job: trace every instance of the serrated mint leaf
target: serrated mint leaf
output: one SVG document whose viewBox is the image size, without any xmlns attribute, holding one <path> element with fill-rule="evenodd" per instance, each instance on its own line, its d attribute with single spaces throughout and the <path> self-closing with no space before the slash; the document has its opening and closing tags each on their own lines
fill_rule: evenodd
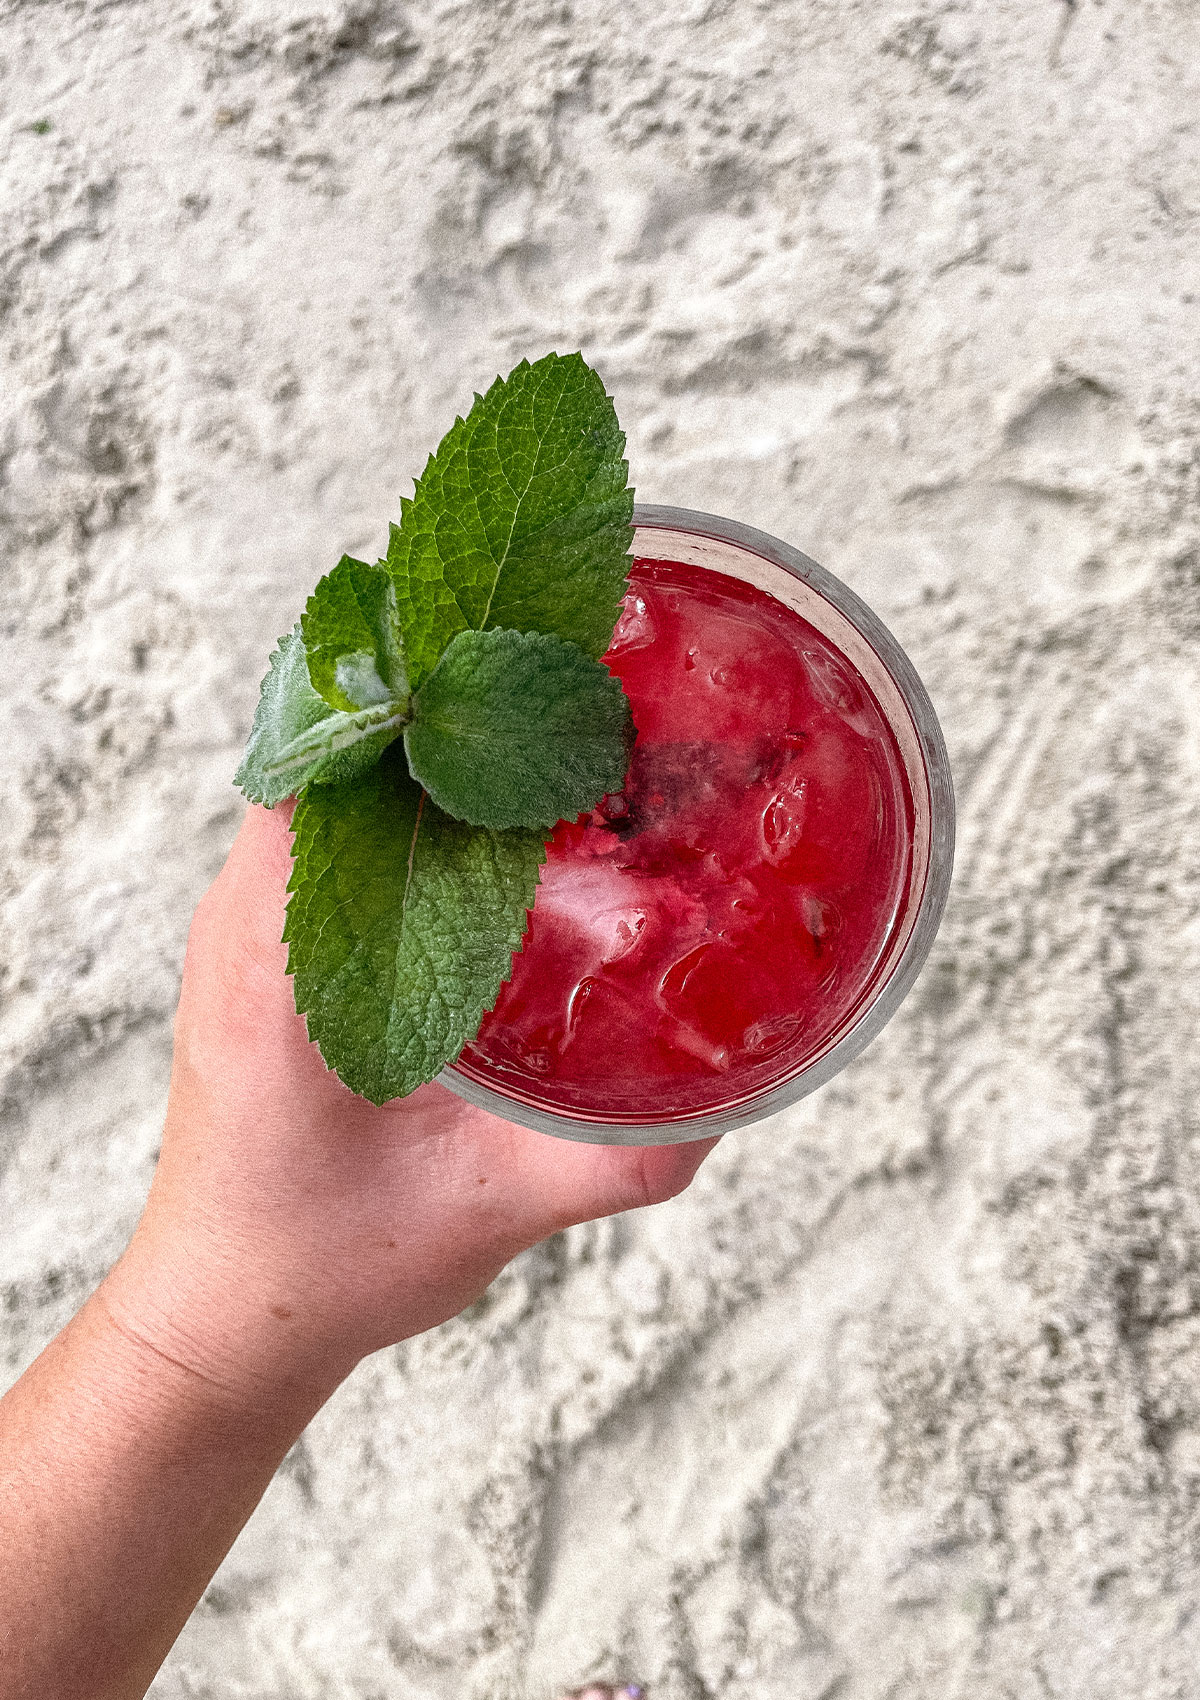
<svg viewBox="0 0 1200 1700">
<path fill-rule="evenodd" d="M 619 790 L 624 782 L 632 737 L 628 702 L 619 681 L 573 643 L 544 634 L 491 630 L 461 632 L 454 638 L 412 701 L 412 720 L 404 734 L 410 770 L 438 806 L 458 819 L 495 829 L 549 827 L 596 805 L 607 792 Z"/>
<path fill-rule="evenodd" d="M 270 777 L 291 778 L 292 788 L 327 774 L 333 758 L 354 750 L 365 743 L 371 743 L 378 753 L 398 735 L 406 722 L 406 715 L 394 712 L 392 703 L 351 713 L 333 712 L 296 737 L 264 765 L 264 773 Z"/>
<path fill-rule="evenodd" d="M 400 724 L 379 727 L 380 710 L 374 711 L 375 724 L 357 729 L 351 737 L 340 723 L 355 717 L 337 714 L 311 685 L 300 625 L 280 640 L 263 681 L 251 736 L 234 780 L 250 801 L 272 806 L 314 781 L 347 781 L 378 760 L 386 746 L 399 736 Z"/>
<path fill-rule="evenodd" d="M 550 355 L 499 380 L 455 423 L 431 458 L 391 533 L 386 565 L 394 581 L 411 686 L 415 689 L 427 678 L 450 639 L 462 630 L 500 628 L 548 633 L 575 643 L 596 660 L 606 651 L 618 616 L 632 539 L 632 500 L 623 453 L 625 440 L 600 377 L 578 355 Z"/>
<path fill-rule="evenodd" d="M 303 795 L 294 815 L 294 863 L 285 931 L 296 1003 L 326 1062 L 352 1090 L 377 1104 L 408 1093 L 437 1074 L 476 1033 L 483 1015 L 495 1001 L 525 929 L 544 852 L 541 834 L 518 831 L 494 832 L 453 820 L 435 806 L 408 773 L 402 751 L 395 747 L 354 784 L 316 786 Z"/>
<path fill-rule="evenodd" d="M 318 583 L 306 606 L 301 623 L 311 683 L 329 706 L 344 712 L 367 708 L 390 701 L 403 702 L 409 695 L 394 585 L 387 571 L 344 555 L 335 568 Z"/>
<path fill-rule="evenodd" d="M 290 795 L 293 788 L 282 776 L 271 776 L 266 770 L 269 763 L 299 736 L 333 711 L 311 684 L 299 625 L 280 639 L 262 683 L 251 735 L 234 780 L 250 801 L 270 806 Z"/>
</svg>

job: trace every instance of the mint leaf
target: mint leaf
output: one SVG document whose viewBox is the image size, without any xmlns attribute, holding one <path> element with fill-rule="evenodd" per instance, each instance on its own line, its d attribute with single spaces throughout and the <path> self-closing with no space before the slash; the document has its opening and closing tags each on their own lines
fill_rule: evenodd
<svg viewBox="0 0 1200 1700">
<path fill-rule="evenodd" d="M 336 710 L 351 711 L 408 699 L 408 688 L 394 586 L 386 570 L 343 556 L 335 568 L 318 583 L 306 606 L 301 624 L 311 682 L 320 696 Z"/>
<path fill-rule="evenodd" d="M 335 777 L 329 769 L 332 758 L 358 748 L 360 759 L 365 752 L 359 747 L 369 742 L 378 755 L 395 738 L 406 723 L 406 715 L 394 711 L 394 704 L 385 703 L 377 707 L 346 713 L 332 713 L 299 735 L 264 763 L 263 772 L 270 777 L 291 778 L 293 790 L 297 784 Z M 321 764 L 314 771 L 313 763 Z M 337 777 L 347 777 L 343 771 Z"/>
<path fill-rule="evenodd" d="M 314 781 L 348 781 L 379 758 L 384 748 L 398 736 L 402 722 L 387 723 L 387 710 L 374 709 L 371 723 L 352 728 L 347 723 L 362 716 L 337 715 L 312 686 L 300 625 L 280 640 L 263 681 L 251 736 L 234 780 L 250 801 L 272 806 Z"/>
<path fill-rule="evenodd" d="M 299 624 L 280 640 L 260 689 L 260 697 L 248 745 L 234 779 L 250 801 L 271 806 L 290 794 L 293 787 L 280 776 L 272 776 L 266 771 L 270 762 L 298 736 L 332 713 L 330 707 L 311 685 Z"/>
<path fill-rule="evenodd" d="M 285 931 L 296 1003 L 325 1060 L 351 1089 L 377 1104 L 407 1093 L 435 1076 L 475 1033 L 509 973 L 532 907 L 544 846 L 540 834 L 518 831 L 498 833 L 452 820 L 429 801 L 409 774 L 397 748 L 354 783 L 315 787 L 304 794 L 294 814 L 294 863 Z"/>
<path fill-rule="evenodd" d="M 550 355 L 497 381 L 450 430 L 418 479 L 413 498 L 402 501 L 401 524 L 392 528 L 386 565 L 394 581 L 412 688 L 426 680 L 449 641 L 461 630 L 501 628 L 557 634 L 597 660 L 607 648 L 618 615 L 632 538 L 633 493 L 628 487 L 623 434 L 601 380 L 578 355 Z"/>
<path fill-rule="evenodd" d="M 632 738 L 629 706 L 619 681 L 575 644 L 542 634 L 492 630 L 459 632 L 412 701 L 413 720 L 404 733 L 410 771 L 439 807 L 459 819 L 490 828 L 546 828 L 596 805 L 606 792 L 619 790 L 624 781 Z"/>
</svg>

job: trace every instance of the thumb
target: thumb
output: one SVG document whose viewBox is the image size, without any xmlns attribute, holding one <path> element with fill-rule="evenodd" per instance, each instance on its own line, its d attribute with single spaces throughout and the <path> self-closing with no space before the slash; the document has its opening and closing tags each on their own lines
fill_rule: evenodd
<svg viewBox="0 0 1200 1700">
<path fill-rule="evenodd" d="M 529 1156 L 541 1159 L 527 1166 L 527 1176 L 537 1179 L 538 1215 L 542 1224 L 538 1239 L 571 1225 L 665 1201 L 684 1191 L 719 1140 L 715 1138 L 660 1146 L 605 1146 L 558 1140 L 548 1135 L 530 1135 L 543 1143 L 540 1152 L 529 1151 Z M 548 1143 L 560 1148 L 548 1162 L 545 1147 Z"/>
</svg>

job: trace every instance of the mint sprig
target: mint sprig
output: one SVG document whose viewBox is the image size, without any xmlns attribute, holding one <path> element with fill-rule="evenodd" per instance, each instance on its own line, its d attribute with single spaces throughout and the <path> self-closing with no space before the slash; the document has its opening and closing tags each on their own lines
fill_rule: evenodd
<svg viewBox="0 0 1200 1700">
<path fill-rule="evenodd" d="M 549 826 L 591 807 L 623 781 L 633 735 L 621 684 L 599 663 L 619 615 L 633 527 L 623 437 L 602 382 L 578 355 L 551 355 L 496 382 L 442 441 L 392 530 L 386 560 L 373 566 L 346 556 L 317 586 L 299 623 L 273 656 L 237 781 L 250 799 L 270 805 L 298 793 L 286 938 L 297 1004 L 329 1064 L 351 1088 L 376 1102 L 410 1092 L 456 1057 L 496 998 L 525 930 Z"/>
</svg>

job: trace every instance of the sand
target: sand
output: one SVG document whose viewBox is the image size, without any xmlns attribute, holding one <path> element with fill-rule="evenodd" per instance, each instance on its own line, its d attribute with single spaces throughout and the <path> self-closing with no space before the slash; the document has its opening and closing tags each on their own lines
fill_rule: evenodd
<svg viewBox="0 0 1200 1700">
<path fill-rule="evenodd" d="M 1190 0 L 983 0 L 898 7 L 869 0 L 394 4 L 389 0 L 21 0 L 0 8 L 0 765 L 0 1375 L 15 1377 L 100 1278 L 134 1224 L 155 1162 L 184 932 L 242 814 L 230 782 L 271 645 L 342 550 L 372 556 L 426 452 L 474 391 L 524 355 L 582 347 L 616 394 L 640 497 L 737 516 L 791 539 L 867 596 L 913 655 L 943 718 L 962 806 L 958 875 L 936 952 L 900 1015 L 859 1062 L 792 1112 L 726 1139 L 688 1196 L 655 1211 L 573 1231 L 518 1260 L 471 1315 L 363 1365 L 297 1446 L 155 1682 L 159 1700 L 537 1700 L 589 1678 L 639 1678 L 655 1700 L 1162 1700 L 1200 1694 L 1200 1047 L 1200 660 L 1200 14 Z"/>
</svg>

